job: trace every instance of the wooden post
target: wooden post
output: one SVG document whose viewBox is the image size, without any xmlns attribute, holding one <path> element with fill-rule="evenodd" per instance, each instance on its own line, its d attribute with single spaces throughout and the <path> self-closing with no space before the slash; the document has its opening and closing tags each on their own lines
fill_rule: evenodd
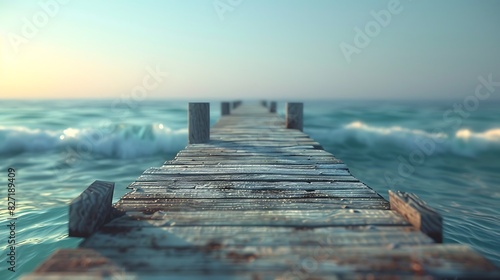
<svg viewBox="0 0 500 280">
<path fill-rule="evenodd" d="M 286 128 L 293 129 L 297 129 L 301 131 L 303 130 L 303 103 L 292 103 L 288 102 L 286 105 Z"/>
<path fill-rule="evenodd" d="M 261 103 L 263 107 L 267 107 L 267 101 L 266 100 L 262 100 Z"/>
<path fill-rule="evenodd" d="M 277 103 L 275 101 L 271 101 L 270 104 L 270 113 L 276 113 L 277 107 Z"/>
<path fill-rule="evenodd" d="M 114 183 L 96 180 L 82 193 L 69 204 L 69 237 L 87 237 L 91 235 L 103 225 L 109 221 L 112 211 L 112 199 L 114 188 Z"/>
<path fill-rule="evenodd" d="M 188 117 L 189 121 L 188 132 L 189 136 L 189 144 L 204 143 L 209 142 L 210 136 L 210 108 L 209 103 L 189 103 Z"/>
<path fill-rule="evenodd" d="M 233 109 L 234 109 L 240 106 L 241 105 L 241 101 L 237 100 L 238 101 L 233 101 Z"/>
<path fill-rule="evenodd" d="M 230 103 L 228 102 L 221 102 L 221 115 L 229 115 L 230 113 Z"/>
<path fill-rule="evenodd" d="M 391 209 L 399 213 L 410 223 L 415 227 L 433 239 L 436 243 L 442 243 L 443 238 L 442 227 L 442 217 L 435 210 L 430 207 L 416 195 L 411 193 L 399 192 L 395 193 L 389 190 L 390 204 Z"/>
</svg>

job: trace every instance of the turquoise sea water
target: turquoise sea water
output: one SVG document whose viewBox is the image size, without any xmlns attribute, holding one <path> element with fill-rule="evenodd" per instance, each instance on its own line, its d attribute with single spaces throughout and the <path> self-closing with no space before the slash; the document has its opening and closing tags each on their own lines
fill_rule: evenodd
<svg viewBox="0 0 500 280">
<path fill-rule="evenodd" d="M 2 100 L 0 112 L 0 180 L 4 186 L 1 192 L 3 204 L 0 208 L 1 222 L 0 233 L 3 251 L 0 279 L 15 279 L 23 274 L 31 271 L 56 249 L 76 247 L 81 240 L 67 237 L 67 204 L 96 179 L 116 182 L 114 201 L 127 192 L 126 187 L 148 167 L 159 166 L 187 144 L 187 102 L 156 101 L 132 102 L 129 107 L 116 107 L 113 100 L 76 100 L 8 101 Z M 462 104 L 456 101 L 398 102 L 368 101 L 343 101 L 305 102 L 304 131 L 322 144 L 324 148 L 344 161 L 355 176 L 386 197 L 389 189 L 414 192 L 444 216 L 444 242 L 468 244 L 495 263 L 500 264 L 500 102 L 480 102 L 477 107 L 453 112 L 455 104 Z M 8 167 L 16 169 L 16 273 L 8 272 L 7 255 L 8 219 L 7 202 Z M 212 124 L 219 118 L 220 105 L 212 102 Z M 278 111 L 283 115 L 284 103 L 279 102 Z"/>
</svg>

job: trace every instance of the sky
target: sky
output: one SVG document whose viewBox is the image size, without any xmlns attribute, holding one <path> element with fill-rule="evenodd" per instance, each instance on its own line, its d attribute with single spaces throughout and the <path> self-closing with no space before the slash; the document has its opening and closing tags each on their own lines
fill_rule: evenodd
<svg viewBox="0 0 500 280">
<path fill-rule="evenodd" d="M 457 0 L 440 1 L 424 0 L 341 1 L 325 0 L 306 1 L 292 0 L 168 0 L 162 1 L 26 0 L 22 1 L 0 0 L 0 98 L 27 99 L 52 98 L 126 98 L 132 96 L 139 100 L 150 98 L 200 99 L 271 98 L 281 100 L 300 99 L 429 99 L 463 98 L 474 93 L 479 77 L 492 75 L 492 81 L 500 81 L 500 1 L 492 0 L 473 1 Z"/>
</svg>

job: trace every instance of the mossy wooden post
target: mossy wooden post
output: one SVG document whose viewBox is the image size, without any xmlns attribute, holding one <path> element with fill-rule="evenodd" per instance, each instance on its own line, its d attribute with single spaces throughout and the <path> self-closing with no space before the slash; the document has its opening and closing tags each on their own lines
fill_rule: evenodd
<svg viewBox="0 0 500 280">
<path fill-rule="evenodd" d="M 277 107 L 277 103 L 275 101 L 271 101 L 270 104 L 270 109 L 269 107 L 270 113 L 276 113 Z"/>
<path fill-rule="evenodd" d="M 402 192 L 399 191 L 395 193 L 389 190 L 390 204 L 391 209 L 399 213 L 410 223 L 415 227 L 433 239 L 436 243 L 442 243 L 443 239 L 442 226 L 442 218 L 434 209 L 430 208 L 427 204 L 414 194 Z"/>
<path fill-rule="evenodd" d="M 91 235 L 107 222 L 109 221 L 112 211 L 112 199 L 114 187 L 114 183 L 96 180 L 82 193 L 69 204 L 69 237 L 87 237 Z"/>
<path fill-rule="evenodd" d="M 301 131 L 303 130 L 303 103 L 294 103 L 288 102 L 286 105 L 286 128 L 293 129 L 297 129 Z"/>
<path fill-rule="evenodd" d="M 205 143 L 209 142 L 210 134 L 210 108 L 209 103 L 189 103 L 188 117 L 189 121 L 188 132 L 189 144 Z"/>
<path fill-rule="evenodd" d="M 228 102 L 221 102 L 221 114 L 222 116 L 226 115 L 230 115 L 230 103 Z"/>
</svg>

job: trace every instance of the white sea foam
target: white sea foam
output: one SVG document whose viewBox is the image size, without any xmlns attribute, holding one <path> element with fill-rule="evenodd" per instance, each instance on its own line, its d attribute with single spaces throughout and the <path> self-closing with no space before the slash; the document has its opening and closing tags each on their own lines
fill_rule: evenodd
<svg viewBox="0 0 500 280">
<path fill-rule="evenodd" d="M 481 133 L 474 132 L 467 129 L 463 129 L 456 132 L 455 136 L 460 139 L 467 141 L 471 140 L 475 140 L 487 142 L 500 142 L 500 128 L 494 128 L 496 129 L 491 129 L 484 132 L 479 132 Z"/>
<path fill-rule="evenodd" d="M 76 153 L 82 156 L 89 156 L 98 155 L 107 157 L 122 158 L 133 158 L 154 155 L 160 153 L 175 153 L 184 147 L 187 142 L 187 129 L 174 130 L 169 128 L 162 124 L 156 124 L 141 126 L 124 124 L 120 124 L 105 128 L 75 128 L 69 127 L 60 131 L 51 130 L 31 129 L 24 127 L 0 127 L 0 154 L 12 154 L 44 152 L 54 150 L 65 152 Z"/>
<path fill-rule="evenodd" d="M 355 121 L 342 126 L 334 130 L 320 129 L 310 129 L 311 135 L 316 138 L 323 144 L 338 144 L 349 145 L 354 144 L 363 145 L 371 147 L 390 147 L 393 149 L 401 148 L 406 149 L 412 149 L 419 148 L 419 143 L 432 143 L 434 148 L 433 152 L 442 153 L 450 153 L 463 156 L 473 156 L 488 150 L 500 150 L 500 128 L 495 128 L 482 132 L 476 132 L 466 129 L 459 130 L 455 133 L 446 134 L 442 132 L 436 133 L 399 126 L 376 126 L 367 124 L 359 121 Z"/>
<path fill-rule="evenodd" d="M 187 129 L 172 129 L 159 123 L 148 125 L 117 124 L 104 128 L 95 128 L 91 127 L 81 128 L 68 127 L 59 131 L 51 130 L 32 129 L 24 127 L 0 127 L 0 154 L 34 153 L 55 150 L 65 152 L 77 153 L 83 156 L 92 156 L 96 155 L 115 158 L 132 158 L 148 156 L 162 153 L 167 154 L 176 153 L 187 144 Z M 481 132 L 476 132 L 466 129 L 462 129 L 453 134 L 435 133 L 398 126 L 373 126 L 359 121 L 355 121 L 334 130 L 322 129 L 313 129 L 309 132 L 322 144 L 341 144 L 345 145 L 358 144 L 372 147 L 389 145 L 394 148 L 415 149 L 418 141 L 432 141 L 435 145 L 435 151 L 440 153 L 447 152 L 460 155 L 471 156 L 490 150 L 500 150 L 500 127 Z"/>
</svg>

